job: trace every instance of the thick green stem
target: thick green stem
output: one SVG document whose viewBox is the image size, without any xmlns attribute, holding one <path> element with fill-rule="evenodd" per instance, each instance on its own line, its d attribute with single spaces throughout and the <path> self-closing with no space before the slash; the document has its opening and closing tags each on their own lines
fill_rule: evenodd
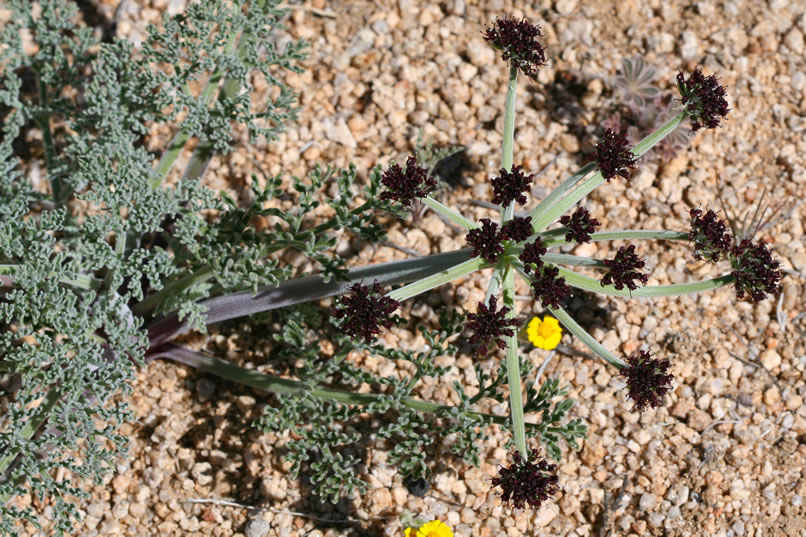
<svg viewBox="0 0 806 537">
<path fill-rule="evenodd" d="M 604 359 L 608 363 L 620 369 L 627 365 L 602 345 L 576 322 L 564 309 L 549 307 L 549 309 L 556 318 L 572 333 L 582 341 L 598 355 Z"/>
<path fill-rule="evenodd" d="M 413 297 L 439 286 L 446 284 L 462 276 L 464 276 L 488 266 L 487 262 L 484 259 L 480 258 L 472 258 L 464 262 L 447 269 L 404 286 L 404 287 L 389 292 L 386 296 L 398 301 L 402 301 Z"/>
<path fill-rule="evenodd" d="M 312 389 L 303 382 L 269 375 L 253 370 L 240 367 L 219 359 L 171 344 L 166 344 L 153 354 L 153 358 L 167 358 L 230 381 L 264 391 L 268 391 L 281 395 L 291 395 L 307 392 L 316 398 L 338 402 L 344 404 L 367 405 L 375 403 L 388 396 L 381 394 L 364 394 L 323 387 Z M 434 413 L 455 407 L 406 398 L 401 401 L 405 406 L 423 412 Z M 507 425 L 506 417 L 476 412 L 467 412 L 466 415 L 482 417 L 500 425 Z M 538 425 L 529 423 L 530 428 Z"/>
<path fill-rule="evenodd" d="M 506 100 L 504 122 L 504 128 L 502 146 L 502 156 L 501 158 L 502 166 L 507 172 L 511 172 L 513 163 L 514 134 L 515 126 L 516 96 L 518 69 L 515 65 L 510 66 Z M 501 219 L 502 224 L 512 219 L 514 212 L 514 201 L 503 208 Z"/>
<path fill-rule="evenodd" d="M 141 316 L 150 312 L 169 296 L 177 295 L 187 289 L 212 278 L 214 274 L 214 269 L 210 266 L 205 266 L 196 272 L 185 276 L 179 280 L 175 281 L 156 293 L 151 294 L 132 308 L 133 313 Z"/>
<path fill-rule="evenodd" d="M 578 266 L 586 266 L 598 268 L 605 268 L 606 266 L 603 261 L 597 259 L 567 254 L 546 253 L 540 257 L 544 262 L 554 264 L 560 264 Z"/>
<path fill-rule="evenodd" d="M 528 459 L 528 455 L 526 443 L 524 413 L 523 408 L 521 378 L 519 367 L 517 333 L 513 330 L 513 335 L 505 337 L 506 349 L 506 361 L 510 399 L 510 413 L 515 444 L 524 460 Z M 513 267 L 508 267 L 505 271 L 503 278 L 503 304 L 510 309 L 506 316 L 509 320 L 515 317 L 515 303 L 514 272 Z"/>
<path fill-rule="evenodd" d="M 533 226 L 535 231 L 541 231 L 554 222 L 563 214 L 605 181 L 600 170 L 584 182 L 579 187 L 564 198 L 556 200 L 552 205 L 544 207 L 543 211 L 533 219 Z M 687 112 L 683 111 L 658 129 L 650 134 L 635 146 L 632 151 L 636 157 L 640 157 L 674 131 L 687 116 Z"/>
<path fill-rule="evenodd" d="M 156 168 L 154 177 L 151 181 L 152 189 L 160 187 L 170 172 L 175 162 L 191 137 L 191 132 L 184 126 L 175 135 L 171 141 L 168 148 L 163 154 Z M 222 79 L 227 72 L 223 69 L 218 69 L 210 78 L 198 98 L 209 106 Z M 238 42 L 238 35 L 233 33 L 229 38 L 225 46 L 225 54 L 232 54 Z M 239 56 L 246 53 L 246 45 L 248 40 L 242 39 L 237 52 Z M 194 165 L 192 161 L 189 166 Z"/>
<path fill-rule="evenodd" d="M 446 206 L 430 197 L 425 197 L 421 199 L 421 202 L 449 221 L 465 229 L 470 230 L 478 228 L 480 226 L 475 222 L 468 219 Z"/>
<path fill-rule="evenodd" d="M 39 85 L 39 106 L 44 111 L 36 115 L 36 120 L 42 133 L 44 150 L 45 162 L 54 202 L 57 206 L 63 204 L 64 186 L 60 178 L 55 169 L 55 148 L 50 125 L 50 114 L 48 111 L 49 103 L 46 83 L 42 82 L 40 76 Z"/>
<path fill-rule="evenodd" d="M 591 162 L 581 168 L 568 179 L 562 183 L 559 187 L 555 189 L 534 208 L 529 214 L 532 219 L 533 227 L 536 231 L 540 231 L 535 227 L 534 223 L 563 196 L 577 184 L 581 180 L 596 168 L 596 162 Z"/>
<path fill-rule="evenodd" d="M 713 290 L 733 283 L 734 279 L 730 274 L 707 280 L 679 284 L 641 287 L 631 291 L 627 289 L 618 290 L 612 285 L 602 286 L 599 280 L 579 274 L 571 270 L 558 267 L 560 277 L 565 278 L 567 285 L 605 295 L 629 297 L 654 297 L 677 296 Z"/>
<path fill-rule="evenodd" d="M 649 239 L 662 240 L 688 241 L 689 237 L 688 233 L 662 230 L 613 230 L 609 231 L 594 232 L 590 236 L 592 241 L 625 240 L 630 240 L 634 239 L 641 240 L 645 240 Z M 565 238 L 551 238 L 543 241 L 544 246 L 549 247 L 566 244 Z"/>
<path fill-rule="evenodd" d="M 559 201 L 549 208 L 532 222 L 533 229 L 538 232 L 543 230 L 549 225 L 555 222 L 571 207 L 584 198 L 594 190 L 604 183 L 605 181 L 600 171 L 597 172 L 580 185 L 577 189 L 573 190 L 567 197 Z"/>
<path fill-rule="evenodd" d="M 490 298 L 497 293 L 501 286 L 504 267 L 500 266 L 496 266 L 490 279 L 484 300 L 484 304 L 489 304 Z"/>
</svg>

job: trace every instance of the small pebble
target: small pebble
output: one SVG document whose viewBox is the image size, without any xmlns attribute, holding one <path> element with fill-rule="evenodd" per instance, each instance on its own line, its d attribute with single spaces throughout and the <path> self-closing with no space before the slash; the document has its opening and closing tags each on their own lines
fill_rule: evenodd
<svg viewBox="0 0 806 537">
<path fill-rule="evenodd" d="M 655 506 L 657 499 L 653 494 L 645 493 L 640 497 L 639 503 L 639 507 L 642 511 L 646 511 L 650 510 Z"/>
<path fill-rule="evenodd" d="M 268 521 L 260 518 L 248 520 L 244 530 L 246 537 L 265 537 L 269 532 L 272 526 Z"/>
<path fill-rule="evenodd" d="M 555 10 L 561 15 L 566 16 L 571 14 L 577 6 L 577 0 L 558 0 L 555 5 Z"/>
<path fill-rule="evenodd" d="M 196 383 L 196 390 L 197 396 L 200 402 L 204 402 L 210 399 L 215 392 L 216 384 L 214 380 L 207 378 L 200 378 Z"/>
</svg>

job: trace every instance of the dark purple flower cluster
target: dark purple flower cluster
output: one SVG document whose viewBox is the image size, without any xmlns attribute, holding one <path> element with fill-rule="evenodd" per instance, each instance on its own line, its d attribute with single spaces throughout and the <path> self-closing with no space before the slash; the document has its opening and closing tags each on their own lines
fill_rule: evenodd
<svg viewBox="0 0 806 537">
<path fill-rule="evenodd" d="M 511 65 L 516 67 L 525 75 L 532 78 L 537 74 L 538 68 L 546 64 L 545 49 L 537 39 L 542 36 L 540 27 L 531 23 L 525 18 L 519 21 L 512 19 L 503 19 L 497 18 L 493 28 L 487 28 L 484 39 L 497 49 L 503 51 L 502 57 L 503 61 L 509 61 Z"/>
<path fill-rule="evenodd" d="M 779 261 L 774 260 L 766 245 L 762 242 L 755 244 L 748 239 L 744 239 L 732 248 L 729 254 L 730 261 L 733 268 L 732 275 L 735 279 L 735 286 L 738 298 L 743 298 L 746 292 L 753 302 L 759 302 L 765 299 L 767 294 L 776 295 L 781 289 L 779 283 L 782 275 L 778 269 L 780 265 Z"/>
<path fill-rule="evenodd" d="M 381 200 L 394 199 L 409 208 L 413 200 L 427 195 L 436 185 L 435 179 L 428 177 L 426 169 L 419 166 L 415 157 L 409 156 L 407 160 L 405 173 L 398 164 L 392 165 L 382 176 L 381 183 L 388 188 L 380 196 Z"/>
<path fill-rule="evenodd" d="M 626 377 L 628 393 L 629 398 L 634 402 L 633 411 L 642 411 L 649 407 L 655 408 L 662 404 L 662 399 L 671 388 L 671 382 L 674 376 L 666 373 L 671 364 L 668 359 L 661 360 L 652 358 L 649 352 L 642 351 L 627 358 L 628 366 L 622 369 L 620 375 Z"/>
<path fill-rule="evenodd" d="M 539 455 L 539 449 L 533 449 L 527 460 L 523 460 L 519 452 L 515 451 L 512 455 L 514 463 L 506 468 L 499 465 L 498 471 L 499 477 L 493 478 L 491 482 L 493 487 L 499 486 L 502 490 L 501 498 L 503 502 L 510 502 L 513 507 L 517 509 L 523 508 L 525 504 L 536 510 L 546 501 L 556 493 L 558 484 L 558 477 L 555 473 L 557 466 L 549 463 Z"/>
<path fill-rule="evenodd" d="M 393 325 L 392 313 L 399 307 L 400 303 L 393 299 L 383 296 L 383 290 L 376 280 L 372 287 L 356 283 L 349 288 L 353 294 L 340 297 L 336 305 L 332 310 L 332 315 L 337 318 L 346 318 L 341 327 L 342 331 L 354 338 L 362 338 L 368 343 L 374 340 L 375 336 L 380 333 L 380 327 L 389 328 Z"/>
<path fill-rule="evenodd" d="M 530 216 L 524 217 L 518 217 L 516 216 L 502 226 L 501 233 L 503 238 L 519 242 L 527 240 L 532 234 L 533 230 Z"/>
<path fill-rule="evenodd" d="M 692 209 L 690 213 L 691 221 L 691 227 L 688 240 L 694 241 L 694 255 L 696 259 L 706 259 L 713 262 L 718 262 L 722 256 L 727 254 L 731 247 L 732 238 L 728 231 L 724 220 L 720 220 L 715 212 L 709 209 L 704 216 L 700 209 Z"/>
<path fill-rule="evenodd" d="M 630 173 L 626 168 L 635 169 L 636 158 L 629 147 L 629 143 L 626 136 L 617 133 L 610 129 L 605 129 L 601 140 L 595 147 L 595 152 L 594 157 L 604 178 L 608 181 L 618 175 L 628 180 L 630 179 Z"/>
<path fill-rule="evenodd" d="M 571 216 L 565 215 L 560 219 L 560 223 L 564 226 L 568 228 L 568 232 L 565 236 L 567 242 L 575 241 L 578 243 L 586 243 L 591 240 L 590 233 L 594 233 L 597 227 L 601 225 L 597 219 L 591 218 L 588 210 L 583 207 L 579 207 Z"/>
<path fill-rule="evenodd" d="M 522 205 L 526 203 L 527 199 L 523 193 L 529 191 L 534 175 L 532 174 L 525 176 L 520 166 L 513 166 L 511 172 L 507 172 L 504 168 L 499 169 L 500 176 L 492 179 L 491 182 L 494 192 L 494 196 L 492 202 L 505 207 L 514 201 Z"/>
<path fill-rule="evenodd" d="M 503 233 L 498 229 L 498 224 L 493 222 L 488 218 L 484 218 L 480 220 L 482 227 L 473 229 L 468 232 L 466 236 L 466 240 L 470 245 L 474 247 L 471 257 L 482 257 L 490 263 L 494 263 L 499 255 L 505 251 L 502 242 L 504 239 Z"/>
<path fill-rule="evenodd" d="M 536 298 L 542 300 L 542 305 L 544 308 L 550 306 L 556 309 L 560 307 L 560 302 L 566 299 L 570 294 L 570 289 L 563 277 L 558 277 L 559 269 L 555 267 L 543 266 L 535 274 L 535 278 L 532 284 L 532 288 Z"/>
<path fill-rule="evenodd" d="M 711 129 L 720 126 L 720 117 L 725 117 L 729 111 L 728 104 L 725 99 L 726 91 L 724 86 L 719 85 L 716 75 L 704 76 L 698 67 L 690 76 L 687 81 L 681 71 L 677 75 L 678 88 L 682 97 L 682 103 L 686 106 L 686 110 L 692 123 L 692 132 L 704 127 Z"/>
<path fill-rule="evenodd" d="M 467 326 L 474 332 L 470 339 L 471 344 L 478 347 L 477 351 L 480 356 L 487 356 L 488 346 L 492 343 L 502 350 L 507 348 L 502 338 L 506 336 L 512 336 L 518 325 L 516 319 L 506 318 L 511 309 L 506 306 L 497 311 L 497 300 L 496 296 L 490 296 L 489 307 L 482 302 L 478 303 L 477 314 L 467 314 L 468 321 Z"/>
<path fill-rule="evenodd" d="M 547 252 L 547 248 L 544 246 L 540 237 L 538 237 L 534 242 L 528 243 L 524 246 L 523 250 L 519 257 L 520 261 L 522 262 L 525 273 L 530 273 L 534 265 L 535 270 L 539 271 L 543 264 L 542 256 Z"/>
<path fill-rule="evenodd" d="M 603 260 L 603 263 L 609 268 L 609 272 L 604 276 L 600 282 L 602 286 L 613 284 L 617 290 L 622 290 L 625 286 L 631 291 L 638 288 L 633 280 L 639 280 L 642 284 L 646 284 L 649 276 L 636 271 L 644 267 L 646 263 L 634 253 L 635 249 L 634 245 L 625 246 L 619 248 L 614 258 Z"/>
</svg>

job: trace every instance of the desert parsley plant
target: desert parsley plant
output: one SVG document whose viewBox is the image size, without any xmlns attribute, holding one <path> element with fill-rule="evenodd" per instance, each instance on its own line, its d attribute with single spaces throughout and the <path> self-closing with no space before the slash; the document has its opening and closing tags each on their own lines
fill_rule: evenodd
<svg viewBox="0 0 806 537">
<path fill-rule="evenodd" d="M 77 7 L 67 2 L 10 0 L 11 20 L 2 31 L 0 99 L 0 365 L 0 535 L 16 535 L 20 521 L 40 523 L 33 508 L 17 508 L 15 498 L 30 495 L 53 502 L 53 533 L 70 533 L 78 514 L 69 497 L 82 497 L 81 480 L 99 481 L 127 446 L 115 426 L 133 417 L 125 405 L 112 403 L 112 395 L 128 392 L 134 369 L 158 358 L 169 359 L 281 397 L 282 404 L 268 405 L 257 426 L 266 431 L 293 431 L 287 457 L 293 474 L 306 473 L 316 493 L 333 502 L 369 488 L 355 469 L 361 461 L 344 450 L 361 438 L 347 423 L 369 413 L 383 417 L 376 436 L 389 439 L 391 460 L 410 483 L 430 476 L 428 452 L 436 438 L 450 437 L 453 454 L 470 464 L 480 464 L 478 442 L 491 422 L 511 427 L 516 453 L 493 483 L 514 506 L 538 507 L 562 487 L 541 451 L 559 460 L 561 439 L 574 447 L 587 431 L 580 419 L 567 420 L 573 402 L 555 378 L 523 389 L 531 363 L 519 354 L 515 278 L 523 278 L 550 316 L 526 330 L 547 349 L 557 345 L 563 325 L 627 379 L 627 396 L 639 410 L 661 404 L 671 385 L 670 359 L 643 352 L 621 359 L 597 342 L 563 308 L 572 287 L 630 298 L 680 295 L 734 285 L 738 294 L 757 301 L 778 290 L 779 268 L 765 244 L 728 234 L 716 215 L 691 213 L 690 231 L 599 230 L 600 223 L 582 208 L 568 214 L 587 195 L 610 180 L 628 180 L 637 160 L 687 120 L 694 126 L 713 129 L 729 111 L 718 79 L 696 72 L 678 77 L 681 99 L 675 116 L 632 147 L 619 132 L 602 133 L 595 157 L 523 216 L 515 216 L 514 206 L 526 204 L 533 176 L 512 162 L 518 73 L 532 78 L 546 60 L 540 29 L 526 20 L 498 19 L 483 35 L 509 65 L 501 166 L 491 184 L 501 217 L 474 222 L 431 197 L 439 186 L 430 173 L 433 165 L 411 156 L 402 164 L 374 168 L 360 188 L 357 169 L 314 169 L 308 178 L 252 177 L 253 203 L 243 206 L 200 185 L 212 156 L 232 150 L 234 126 L 240 125 L 252 140 L 273 138 L 297 112 L 281 74 L 302 57 L 304 43 L 292 42 L 280 51 L 272 43 L 282 13 L 275 0 L 242 1 L 204 0 L 151 28 L 141 51 L 120 40 L 97 42 L 77 21 Z M 425 207 L 466 231 L 467 249 L 352 269 L 333 250 L 341 232 L 374 242 L 385 236 L 373 216 L 381 211 L 401 217 Z M 260 373 L 173 342 L 179 334 L 262 312 L 276 316 L 276 358 L 294 357 L 293 379 Z M 552 252 L 570 242 L 646 239 L 692 241 L 695 256 L 730 263 L 730 272 L 710 280 L 667 286 L 646 286 L 648 273 L 633 245 L 619 250 L 612 259 L 596 260 Z M 402 320 L 397 313 L 405 301 L 478 270 L 491 273 L 485 301 L 465 307 L 471 314 L 443 310 L 437 327 L 418 326 L 427 345 L 420 349 L 388 348 L 379 341 Z M 454 383 L 458 406 L 419 400 L 414 391 L 422 379 L 446 374 L 436 358 L 458 353 L 456 342 L 468 330 L 479 388 L 473 393 Z M 355 364 L 360 353 L 408 363 L 411 373 L 380 376 Z M 179 127 L 167 147 L 152 153 L 145 142 L 155 125 L 176 123 Z M 482 398 L 502 402 L 509 396 L 510 417 L 494 416 L 477 410 Z M 288 249 L 302 253 L 314 270 L 298 274 L 281 257 Z M 251 96 L 258 78 L 274 89 L 256 105 Z M 324 202 L 332 215 L 314 226 L 308 218 Z M 599 280 L 568 269 L 577 265 L 602 270 Z M 43 167 L 48 184 L 38 189 L 28 177 Z M 409 531 L 441 534 L 449 531 L 433 523 Z M 195 149 L 183 170 L 178 169 L 179 156 L 192 144 Z M 335 295 L 333 306 L 324 312 L 312 304 Z M 494 374 L 480 365 L 482 356 L 498 361 Z M 288 190 L 294 207 L 278 207 Z M 327 354 L 319 343 L 325 337 L 333 343 Z M 33 48 L 23 47 L 23 34 L 31 35 Z M 24 160 L 20 141 L 33 146 Z M 325 196 L 333 185 L 339 196 Z"/>
</svg>

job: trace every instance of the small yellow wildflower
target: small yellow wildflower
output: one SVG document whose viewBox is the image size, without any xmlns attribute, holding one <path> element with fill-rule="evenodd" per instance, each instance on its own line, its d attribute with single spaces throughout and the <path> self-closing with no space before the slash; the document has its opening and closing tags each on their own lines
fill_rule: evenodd
<svg viewBox="0 0 806 537">
<path fill-rule="evenodd" d="M 438 520 L 434 520 L 423 525 L 413 534 L 414 529 L 410 527 L 405 530 L 404 537 L 453 537 L 453 533 L 450 527 Z"/>
<path fill-rule="evenodd" d="M 537 317 L 532 318 L 527 327 L 527 335 L 529 340 L 537 347 L 547 350 L 551 350 L 557 347 L 560 342 L 562 335 L 562 329 L 557 319 L 547 315 L 541 320 Z"/>
</svg>

